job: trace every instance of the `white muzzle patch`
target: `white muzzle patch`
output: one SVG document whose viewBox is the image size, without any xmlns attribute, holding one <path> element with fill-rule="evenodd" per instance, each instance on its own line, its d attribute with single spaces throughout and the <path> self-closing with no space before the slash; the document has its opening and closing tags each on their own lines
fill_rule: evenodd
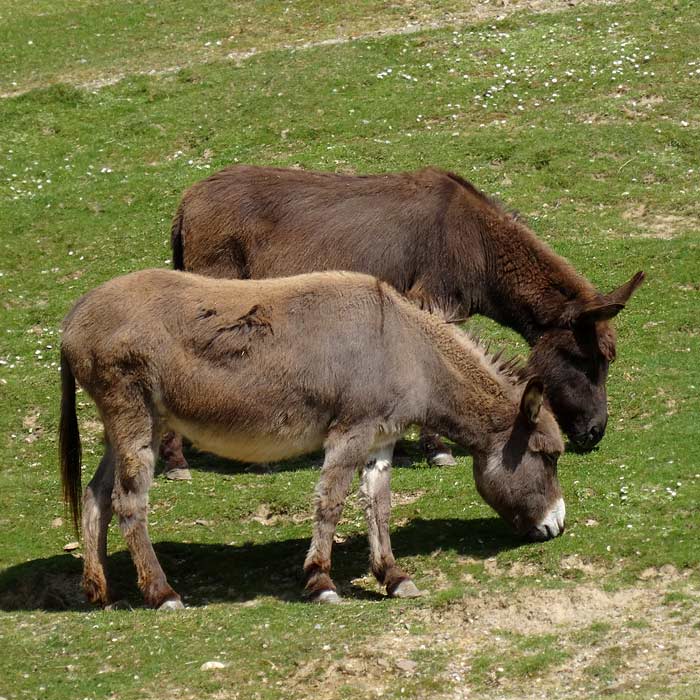
<svg viewBox="0 0 700 700">
<path fill-rule="evenodd" d="M 537 527 L 536 529 L 547 539 L 555 537 L 561 534 L 564 530 L 566 510 L 563 498 L 560 498 Z"/>
</svg>

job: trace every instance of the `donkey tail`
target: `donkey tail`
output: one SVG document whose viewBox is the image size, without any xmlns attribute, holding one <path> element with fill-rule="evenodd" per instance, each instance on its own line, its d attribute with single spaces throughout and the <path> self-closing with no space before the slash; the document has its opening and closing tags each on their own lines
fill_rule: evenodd
<svg viewBox="0 0 700 700">
<path fill-rule="evenodd" d="M 76 412 L 76 381 L 70 363 L 61 349 L 61 410 L 59 430 L 59 447 L 63 500 L 69 506 L 75 530 L 79 533 L 79 525 L 81 505 L 80 500 L 82 491 L 81 482 L 81 445 Z"/>
<path fill-rule="evenodd" d="M 181 203 L 178 207 L 177 211 L 172 223 L 171 232 L 171 242 L 173 265 L 173 269 L 178 270 L 184 270 L 184 244 L 182 232 L 183 218 L 183 208 Z"/>
</svg>

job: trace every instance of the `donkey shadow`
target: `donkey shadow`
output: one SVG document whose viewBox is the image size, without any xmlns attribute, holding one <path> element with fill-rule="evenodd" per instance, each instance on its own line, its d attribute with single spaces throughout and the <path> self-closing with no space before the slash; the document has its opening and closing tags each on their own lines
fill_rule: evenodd
<svg viewBox="0 0 700 700">
<path fill-rule="evenodd" d="M 310 540 L 306 537 L 260 543 L 247 543 L 240 545 L 201 543 L 159 542 L 154 545 L 158 557 L 172 585 L 181 595 L 186 605 L 197 606 L 219 602 L 248 602 L 264 596 L 295 602 L 303 601 L 301 568 Z M 503 521 L 494 517 L 469 520 L 451 519 L 416 519 L 392 531 L 392 545 L 399 564 L 407 557 L 448 551 L 482 560 L 504 551 L 527 545 L 512 533 Z M 0 610 L 90 610 L 80 588 L 82 561 L 69 554 L 62 554 L 19 564 L 0 573 Z M 368 551 L 366 534 L 358 533 L 334 545 L 332 574 L 341 594 L 351 599 L 384 599 L 383 595 L 352 584 L 351 579 L 368 573 Z M 128 551 L 122 550 L 109 556 L 108 571 L 116 594 L 136 607 L 143 607 L 143 600 L 136 586 L 136 574 Z M 420 575 L 416 575 L 416 584 L 421 587 Z"/>
<path fill-rule="evenodd" d="M 190 446 L 184 446 L 184 453 L 187 460 L 194 472 L 202 471 L 223 474 L 254 473 L 269 473 L 302 471 L 310 469 L 320 469 L 323 463 L 324 455 L 322 451 L 280 462 L 262 463 L 244 463 L 226 459 L 207 452 L 201 452 Z M 393 466 L 400 468 L 425 468 L 425 458 L 417 440 L 407 439 L 402 439 L 397 442 L 394 452 Z M 470 454 L 456 444 L 448 443 L 455 457 L 466 457 Z"/>
</svg>

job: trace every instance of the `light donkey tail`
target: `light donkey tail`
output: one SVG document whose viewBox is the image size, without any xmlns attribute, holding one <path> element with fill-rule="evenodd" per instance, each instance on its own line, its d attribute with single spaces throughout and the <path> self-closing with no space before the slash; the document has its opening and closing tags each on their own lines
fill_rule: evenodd
<svg viewBox="0 0 700 700">
<path fill-rule="evenodd" d="M 63 501 L 69 506 L 75 530 L 79 534 L 79 526 L 81 506 L 81 445 L 76 410 L 76 382 L 71 366 L 62 349 L 61 352 L 61 410 L 59 430 L 59 447 Z"/>
<path fill-rule="evenodd" d="M 178 270 L 184 270 L 184 244 L 182 232 L 183 216 L 183 208 L 182 203 L 180 203 L 172 223 L 171 232 L 171 242 L 173 269 Z"/>
</svg>

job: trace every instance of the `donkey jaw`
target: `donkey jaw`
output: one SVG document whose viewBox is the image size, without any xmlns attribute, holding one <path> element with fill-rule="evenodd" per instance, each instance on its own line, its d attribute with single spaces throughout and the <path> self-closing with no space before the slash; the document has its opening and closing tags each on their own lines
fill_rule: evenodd
<svg viewBox="0 0 700 700">
<path fill-rule="evenodd" d="M 565 520 L 566 510 L 563 498 L 559 498 L 555 504 L 546 515 L 542 521 L 528 532 L 528 537 L 533 540 L 541 541 L 551 539 L 562 534 L 565 527 Z"/>
</svg>

